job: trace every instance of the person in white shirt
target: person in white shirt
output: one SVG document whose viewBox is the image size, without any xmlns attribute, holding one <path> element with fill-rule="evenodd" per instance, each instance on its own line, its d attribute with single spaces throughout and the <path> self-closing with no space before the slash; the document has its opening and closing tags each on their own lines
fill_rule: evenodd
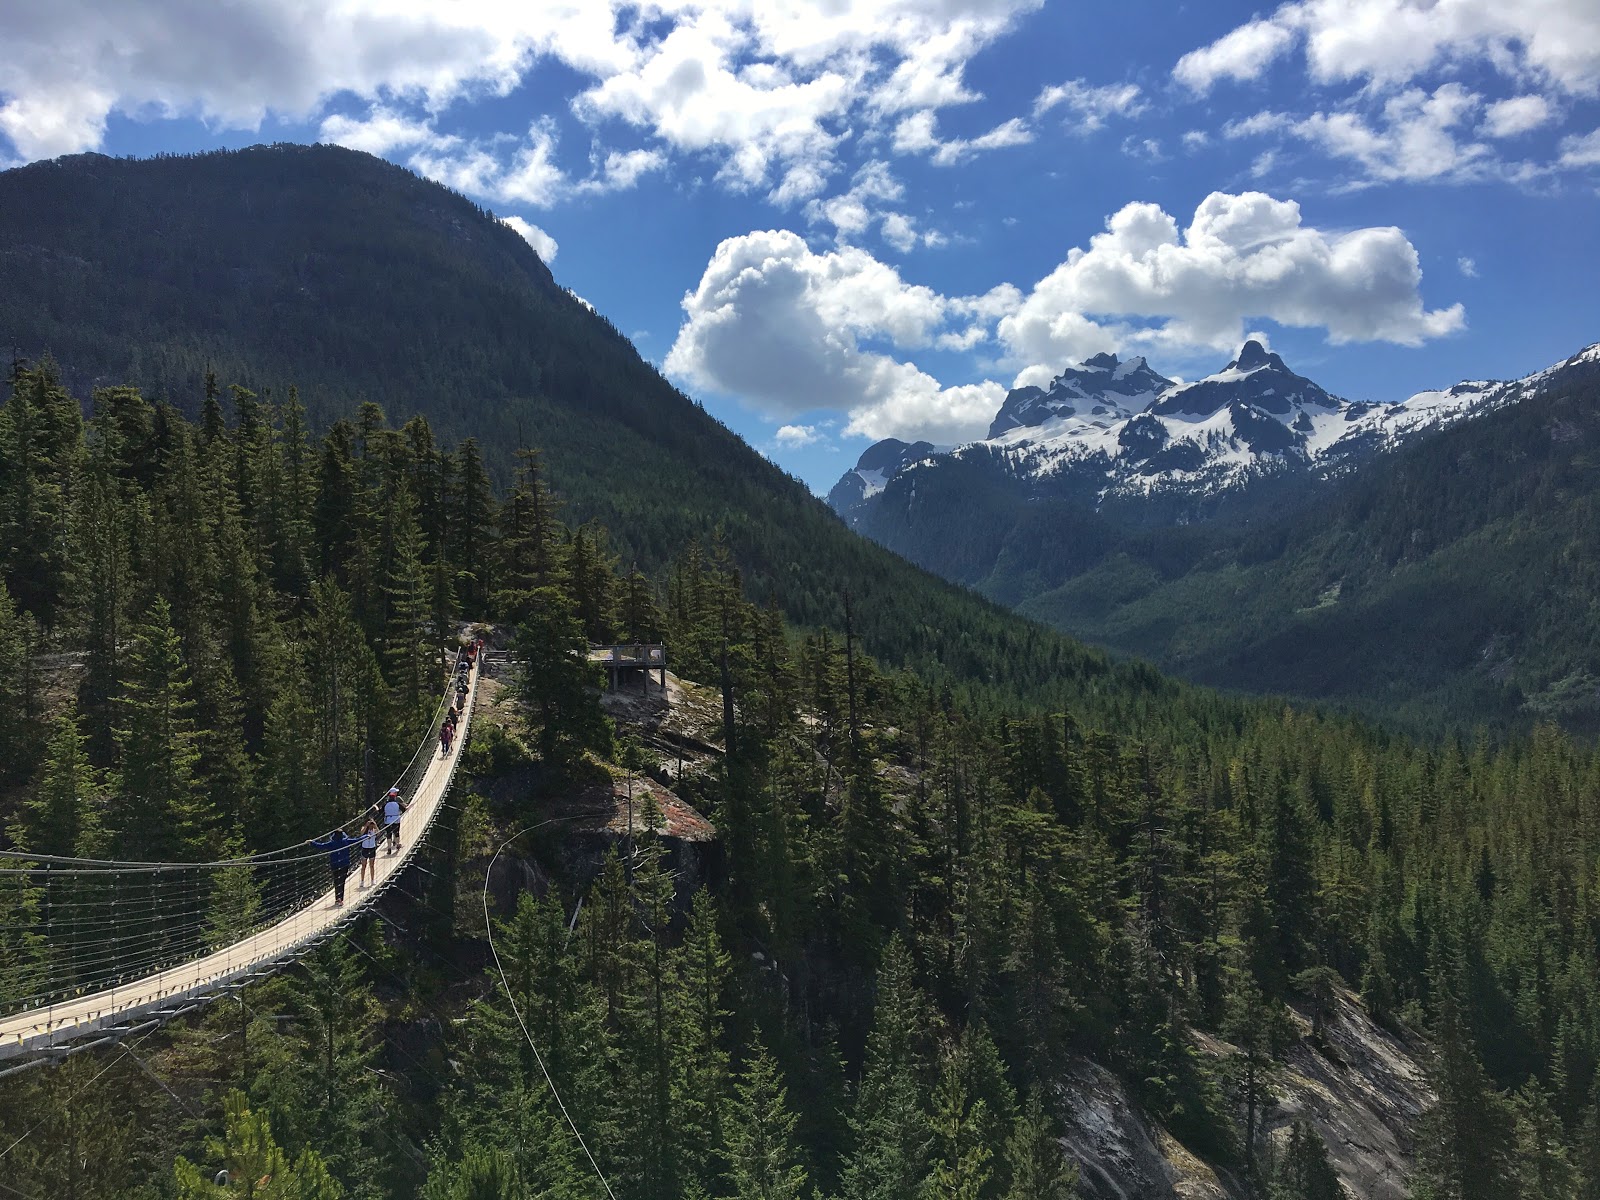
<svg viewBox="0 0 1600 1200">
<path fill-rule="evenodd" d="M 360 873 L 358 877 L 358 890 L 375 882 L 375 863 L 377 842 L 379 835 L 379 829 L 375 820 L 369 818 L 363 827 L 360 836 Z"/>
<path fill-rule="evenodd" d="M 400 849 L 400 823 L 404 809 L 398 789 L 391 789 L 386 797 L 384 805 L 384 832 L 389 854 L 393 854 Z"/>
</svg>

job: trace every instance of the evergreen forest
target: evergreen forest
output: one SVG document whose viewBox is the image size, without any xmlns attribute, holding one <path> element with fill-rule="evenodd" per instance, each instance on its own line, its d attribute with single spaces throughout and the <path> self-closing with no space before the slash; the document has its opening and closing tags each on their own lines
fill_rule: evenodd
<svg viewBox="0 0 1600 1200">
<path fill-rule="evenodd" d="M 558 485 L 557 455 L 531 422 L 499 482 L 474 438 L 445 441 L 422 415 L 396 426 L 370 401 L 313 432 L 301 394 L 201 383 L 182 405 L 126 385 L 96 387 L 86 415 L 50 360 L 16 364 L 0 414 L 0 817 L 7 848 L 40 855 L 196 860 L 291 844 L 358 814 L 416 747 L 464 621 L 492 628 L 512 649 L 503 719 L 472 732 L 470 777 L 402 887 L 304 961 L 156 1034 L 0 1080 L 0 1191 L 26 1197 L 329 1197 L 929 1200 L 1061 1200 L 1080 1187 L 1057 1139 L 1073 1097 L 1059 1082 L 1073 1061 L 1109 1070 L 1149 1117 L 1248 1195 L 1283 1199 L 1339 1195 L 1323 1136 L 1304 1123 L 1269 1139 L 1262 1124 L 1306 1014 L 1315 1038 L 1354 998 L 1381 1023 L 1425 1034 L 1432 1101 L 1416 1124 L 1413 1197 L 1600 1197 L 1600 754 L 1551 724 L 1507 739 L 1408 740 L 1353 718 L 1206 692 L 1104 658 L 905 569 L 893 600 L 832 564 L 796 558 L 800 600 L 724 526 L 651 559 L 636 532 L 587 520 Z M 714 716 L 702 767 L 675 771 L 627 720 L 608 718 L 584 650 L 614 640 L 659 640 Z M 582 853 L 543 823 L 573 793 L 644 775 L 716 826 L 698 870 L 651 805 L 627 836 Z M 0 915 L 0 1001 L 19 967 L 49 952 L 27 896 L 12 890 Z M 489 888 L 496 855 L 515 859 L 517 886 Z"/>
</svg>

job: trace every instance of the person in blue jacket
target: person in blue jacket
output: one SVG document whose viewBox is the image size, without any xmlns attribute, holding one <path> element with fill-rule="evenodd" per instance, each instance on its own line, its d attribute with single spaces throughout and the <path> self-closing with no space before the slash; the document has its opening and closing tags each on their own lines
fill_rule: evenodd
<svg viewBox="0 0 1600 1200">
<path fill-rule="evenodd" d="M 345 883 L 350 867 L 351 847 L 357 844 L 358 839 L 347 834 L 341 829 L 335 829 L 322 839 L 309 839 L 307 844 L 328 851 L 328 860 L 335 898 L 333 907 L 343 906 Z"/>
</svg>

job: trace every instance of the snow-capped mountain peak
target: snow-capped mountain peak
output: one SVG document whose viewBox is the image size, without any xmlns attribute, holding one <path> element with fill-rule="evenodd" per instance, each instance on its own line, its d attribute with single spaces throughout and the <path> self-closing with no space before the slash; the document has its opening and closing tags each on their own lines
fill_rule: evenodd
<svg viewBox="0 0 1600 1200">
<path fill-rule="evenodd" d="M 1246 404 L 1276 416 L 1293 418 L 1297 410 L 1310 406 L 1322 409 L 1334 409 L 1341 403 L 1312 381 L 1292 372 L 1277 353 L 1269 352 L 1259 341 L 1251 340 L 1245 343 L 1238 356 L 1221 371 L 1203 379 L 1171 388 L 1151 406 L 1150 411 L 1160 416 L 1206 417 L 1231 404 Z"/>
<path fill-rule="evenodd" d="M 1206 512 L 1208 499 L 1244 488 L 1264 476 L 1340 474 L 1413 437 L 1535 394 L 1580 374 L 1600 373 L 1600 342 L 1553 366 L 1514 381 L 1468 381 L 1443 389 L 1418 393 L 1399 403 L 1352 402 L 1336 396 L 1290 369 L 1280 356 L 1252 338 L 1222 371 L 1181 385 L 1156 373 L 1142 357 L 1124 361 L 1110 353 L 1098 354 L 1058 374 L 1047 388 L 1023 387 L 1009 392 L 985 439 L 949 450 L 891 440 L 873 446 L 829 494 L 834 508 L 851 520 L 900 473 L 915 465 L 935 471 L 946 456 L 984 464 L 1036 494 L 1069 493 L 1090 499 L 1095 505 L 1162 494 L 1187 511 Z"/>
<path fill-rule="evenodd" d="M 1173 383 L 1151 369 L 1143 357 L 1122 361 L 1113 353 L 1100 353 L 1060 373 L 1046 389 L 1033 386 L 1011 390 L 987 433 L 992 440 L 1014 430 L 1038 428 L 1062 419 L 1075 419 L 1098 429 L 1133 415 Z"/>
</svg>

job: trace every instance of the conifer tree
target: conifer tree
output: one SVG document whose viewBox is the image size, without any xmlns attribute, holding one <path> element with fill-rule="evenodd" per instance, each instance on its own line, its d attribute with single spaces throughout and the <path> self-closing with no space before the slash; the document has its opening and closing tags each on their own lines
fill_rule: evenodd
<svg viewBox="0 0 1600 1200">
<path fill-rule="evenodd" d="M 615 562 L 608 550 L 604 528 L 592 523 L 581 527 L 572 533 L 568 568 L 577 615 L 587 639 L 596 643 L 609 643 L 615 635 L 616 587 Z"/>
<path fill-rule="evenodd" d="M 189 675 L 165 600 L 157 600 L 138 629 L 126 659 L 124 691 L 116 703 L 115 738 L 119 761 L 115 773 L 109 822 L 124 857 L 156 861 L 181 861 L 202 851 L 209 841 L 214 814 L 199 790 L 198 770 L 200 759 Z"/>
<path fill-rule="evenodd" d="M 318 768 L 315 777 L 320 790 L 316 805 L 319 830 L 326 830 L 364 807 L 363 782 L 375 787 L 375 780 L 366 778 L 366 748 L 376 740 L 376 715 L 384 705 L 383 684 L 374 655 L 355 617 L 351 597 L 331 580 L 324 580 L 312 587 L 312 611 L 307 623 L 308 679 L 315 725 L 312 740 Z"/>
<path fill-rule="evenodd" d="M 623 641 L 653 643 L 661 640 L 662 616 L 648 579 L 635 567 L 622 582 L 617 614 L 617 625 Z"/>
<path fill-rule="evenodd" d="M 581 637 L 582 631 L 570 578 L 566 571 L 568 554 L 562 544 L 561 528 L 556 516 L 560 506 L 544 480 L 541 453 L 536 450 L 521 450 L 516 484 L 499 512 L 498 564 L 495 606 L 516 623 L 536 617 L 538 608 L 553 599 L 553 593 L 560 592 Z"/>
<path fill-rule="evenodd" d="M 201 413 L 200 434 L 202 442 L 208 445 L 226 437 L 227 433 L 225 418 L 220 401 L 220 388 L 214 371 L 208 367 L 204 375 L 203 395 Z"/>
<path fill-rule="evenodd" d="M 309 732 L 319 729 L 318 714 L 312 705 L 312 688 L 299 645 L 285 647 L 281 683 L 267 708 L 259 783 L 243 813 L 248 843 L 259 848 L 291 845 L 325 832 L 344 815 L 338 805 L 338 793 L 329 791 L 326 776 L 329 769 L 320 739 Z"/>
<path fill-rule="evenodd" d="M 529 1200 L 531 1194 L 525 1185 L 512 1155 L 497 1147 L 488 1148 L 475 1144 L 468 1147 L 467 1152 L 459 1162 L 437 1164 L 422 1194 L 423 1200 Z M 540 1190 L 540 1197 L 552 1195 L 549 1191 Z"/>
<path fill-rule="evenodd" d="M 1421 1120 L 1413 1194 L 1421 1200 L 1497 1200 L 1516 1193 L 1512 1163 L 1515 1133 L 1513 1111 L 1504 1097 L 1494 1089 L 1477 1058 L 1459 1007 L 1454 984 L 1440 971 L 1435 978 L 1439 1010 L 1432 1035 L 1436 1058 L 1429 1076 L 1437 1101 Z"/>
<path fill-rule="evenodd" d="M 1010 1186 L 1004 1200 L 1070 1200 L 1077 1195 L 1077 1170 L 1067 1162 L 1039 1093 L 1030 1093 L 1016 1121 L 1006 1145 L 1006 1161 L 1010 1176 Z"/>
<path fill-rule="evenodd" d="M 942 1068 L 933 1099 L 931 1122 L 933 1132 L 932 1167 L 920 1193 L 927 1200 L 978 1200 L 987 1194 L 992 1174 L 992 1150 L 983 1135 L 989 1125 L 986 1107 L 981 1099 L 974 1100 L 967 1093 L 958 1064 L 948 1058 Z"/>
<path fill-rule="evenodd" d="M 720 1174 L 725 1125 L 724 1112 L 730 1073 L 728 1056 L 723 1044 L 724 1029 L 731 1013 L 723 1006 L 730 979 L 731 959 L 723 947 L 717 927 L 717 907 L 704 889 L 696 891 L 682 945 L 674 957 L 675 970 L 669 1001 L 667 1043 L 672 1061 L 672 1135 L 676 1144 L 675 1155 L 686 1178 L 710 1181 Z"/>
<path fill-rule="evenodd" d="M 58 717 L 53 727 L 39 781 L 8 834 L 18 847 L 46 855 L 97 857 L 107 849 L 96 800 L 98 787 L 74 713 L 69 710 Z"/>
<path fill-rule="evenodd" d="M 360 493 L 354 445 L 356 432 L 349 421 L 336 421 L 324 437 L 319 457 L 315 490 L 316 502 L 312 518 L 318 554 L 318 576 L 330 576 L 347 584 L 360 530 L 358 519 Z"/>
<path fill-rule="evenodd" d="M 274 583 L 282 594 L 296 597 L 303 596 L 311 583 L 316 555 L 313 526 L 313 458 L 305 423 L 305 409 L 296 387 L 290 386 L 281 412 L 280 463 L 275 474 L 279 493 L 276 504 L 277 521 L 273 539 Z"/>
<path fill-rule="evenodd" d="M 79 1200 L 122 1200 L 154 1185 L 154 1176 L 168 1174 L 170 1157 L 159 1157 L 163 1148 L 153 1135 L 167 1114 L 152 1102 L 155 1092 L 130 1055 L 110 1063 L 85 1053 L 65 1059 L 58 1067 L 12 1079 L 0 1093 L 0 1124 L 8 1133 L 4 1180 L 13 1191 L 44 1200 L 73 1196 Z M 5 973 L 0 969 L 0 987 L 4 987 Z"/>
<path fill-rule="evenodd" d="M 928 1072 L 922 1041 L 926 1027 L 926 1005 L 915 983 L 911 955 L 898 937 L 891 939 L 884 950 L 877 980 L 877 1001 L 861 1084 L 857 1093 L 850 1122 L 854 1145 L 843 1170 L 843 1194 L 847 1200 L 918 1200 L 927 1173 L 930 1145 L 928 1114 L 924 1105 Z"/>
<path fill-rule="evenodd" d="M 806 1194 L 807 1177 L 796 1140 L 797 1117 L 788 1109 L 787 1095 L 776 1063 L 763 1045 L 757 1044 L 737 1082 L 729 1113 L 726 1185 L 733 1200 L 801 1200 Z"/>
<path fill-rule="evenodd" d="M 66 392 L 53 363 L 48 361 L 19 373 L 13 380 L 11 394 L 0 412 L 0 532 L 0 580 L 22 610 L 47 627 L 53 624 L 65 598 L 69 568 L 67 530 L 73 488 L 82 457 L 83 425 L 78 402 Z"/>
<path fill-rule="evenodd" d="M 195 1164 L 180 1156 L 173 1165 L 178 1200 L 224 1200 L 235 1196 L 248 1200 L 339 1200 L 345 1194 L 329 1173 L 321 1157 L 313 1150 L 304 1151 L 292 1163 L 275 1139 L 267 1115 L 251 1110 L 243 1093 L 232 1090 L 224 1100 L 225 1131 L 222 1139 L 207 1139 L 208 1155 L 224 1167 L 210 1182 Z"/>
<path fill-rule="evenodd" d="M 998 1198 L 1006 1192 L 1009 1181 L 1009 1165 L 1000 1151 L 1017 1119 L 1016 1095 L 1007 1076 L 1006 1068 L 985 1023 L 979 1018 L 973 1018 L 963 1030 L 952 1051 L 949 1066 L 956 1074 L 969 1103 L 966 1117 L 974 1144 L 993 1150 L 988 1163 L 989 1183 L 982 1191 L 982 1196 Z"/>
<path fill-rule="evenodd" d="M 30 760 L 34 758 L 35 726 L 30 683 L 33 668 L 30 660 L 37 634 L 31 618 L 19 612 L 4 586 L 0 584 L 0 781 L 18 782 L 29 773 Z"/>
<path fill-rule="evenodd" d="M 1306 1121 L 1295 1121 L 1291 1128 L 1290 1135 L 1274 1168 L 1268 1190 L 1269 1200 L 1342 1200 L 1346 1194 L 1335 1171 L 1329 1161 L 1322 1136 Z"/>
<path fill-rule="evenodd" d="M 338 945 L 325 947 L 301 960 L 299 968 L 282 982 L 281 1002 L 294 1020 L 258 1076 L 257 1087 L 288 1146 L 315 1146 L 326 1162 L 329 1172 L 352 1198 L 380 1197 L 393 1190 L 385 1185 L 389 1167 L 400 1167 L 388 1157 L 374 1161 L 371 1150 L 386 1127 L 389 1097 L 370 1068 L 376 1056 L 376 1004 L 354 951 Z"/>
<path fill-rule="evenodd" d="M 588 662 L 588 644 L 569 596 L 559 587 L 547 586 L 529 594 L 526 618 L 518 630 L 515 647 L 523 666 L 518 692 L 538 724 L 538 744 L 541 757 L 557 767 L 571 763 L 586 750 L 606 748 L 610 740 L 610 729 L 599 703 L 596 670 Z"/>
<path fill-rule="evenodd" d="M 428 700 L 426 684 L 431 658 L 427 644 L 432 599 L 428 575 L 423 561 L 424 539 L 417 517 L 416 504 L 408 486 L 402 483 L 389 503 L 389 567 L 384 587 L 386 606 L 384 644 L 386 673 L 403 713 L 415 716 Z"/>
<path fill-rule="evenodd" d="M 1527 1082 L 1514 1098 L 1516 1153 L 1516 1172 L 1519 1195 L 1527 1200 L 1576 1200 L 1581 1179 L 1570 1159 L 1566 1146 L 1566 1132 L 1552 1106 L 1548 1095 L 1536 1078 Z"/>
<path fill-rule="evenodd" d="M 197 784 L 212 808 L 235 824 L 250 809 L 255 793 L 255 764 L 246 745 L 244 702 L 227 658 L 211 664 L 197 709 Z"/>
<path fill-rule="evenodd" d="M 462 441 L 456 451 L 449 527 L 452 539 L 451 559 L 459 573 L 458 591 L 463 604 L 469 612 L 481 613 L 486 610 L 494 581 L 489 565 L 495 549 L 492 533 L 496 516 L 492 489 L 476 439 L 468 437 Z"/>
</svg>

